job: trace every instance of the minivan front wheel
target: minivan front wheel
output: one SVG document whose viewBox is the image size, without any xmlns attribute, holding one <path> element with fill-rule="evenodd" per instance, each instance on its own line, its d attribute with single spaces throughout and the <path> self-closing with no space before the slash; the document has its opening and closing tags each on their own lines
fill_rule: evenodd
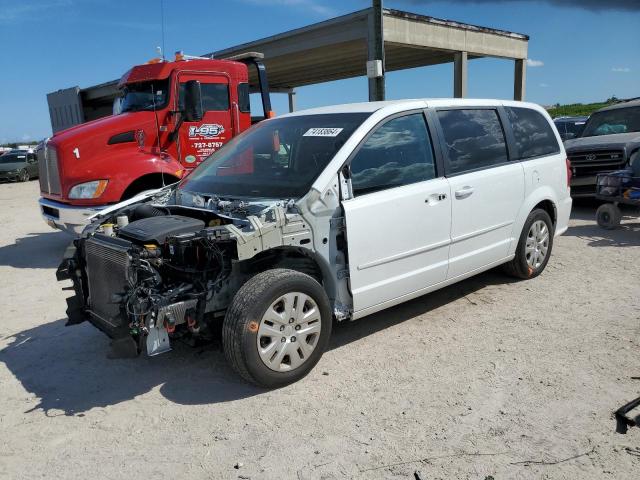
<svg viewBox="0 0 640 480">
<path fill-rule="evenodd" d="M 529 215 L 522 230 L 516 250 L 516 254 L 514 259 L 505 265 L 505 269 L 507 273 L 518 278 L 525 279 L 533 278 L 539 275 L 545 269 L 552 251 L 554 232 L 554 225 L 549 215 L 545 210 L 539 209 L 535 209 Z"/>
<path fill-rule="evenodd" d="M 330 337 L 332 318 L 329 301 L 323 288 L 316 280 L 305 274 L 287 269 L 272 269 L 258 274 L 245 283 L 236 294 L 225 316 L 222 339 L 225 356 L 233 368 L 247 381 L 268 388 L 279 387 L 296 381 L 304 377 L 320 359 Z"/>
</svg>

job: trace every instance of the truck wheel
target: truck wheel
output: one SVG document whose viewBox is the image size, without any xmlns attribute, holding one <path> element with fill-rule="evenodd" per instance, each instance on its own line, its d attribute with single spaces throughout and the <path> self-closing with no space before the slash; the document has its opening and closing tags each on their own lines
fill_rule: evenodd
<svg viewBox="0 0 640 480">
<path fill-rule="evenodd" d="M 608 229 L 614 229 L 620 225 L 622 215 L 620 210 L 618 206 L 612 203 L 606 203 L 597 208 L 596 214 L 596 220 L 598 224 L 601 228 Z"/>
<path fill-rule="evenodd" d="M 24 169 L 20 171 L 19 176 L 19 181 L 22 182 L 26 182 L 30 179 L 29 174 L 26 169 Z"/>
<path fill-rule="evenodd" d="M 529 215 L 522 230 L 516 250 L 515 258 L 504 266 L 505 271 L 512 276 L 523 279 L 528 279 L 536 277 L 545 269 L 552 251 L 554 232 L 553 222 L 546 211 L 541 209 L 535 209 Z"/>
<path fill-rule="evenodd" d="M 322 286 L 308 275 L 288 269 L 272 269 L 258 274 L 245 283 L 236 294 L 227 312 L 223 323 L 222 340 L 225 357 L 234 369 L 247 381 L 263 387 L 271 388 L 283 386 L 303 378 L 318 362 L 327 346 L 331 331 L 332 319 L 329 301 Z"/>
</svg>

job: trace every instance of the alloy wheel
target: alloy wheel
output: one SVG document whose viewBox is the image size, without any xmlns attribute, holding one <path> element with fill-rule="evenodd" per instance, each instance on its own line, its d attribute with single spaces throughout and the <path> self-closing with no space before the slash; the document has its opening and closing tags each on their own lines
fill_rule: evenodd
<svg viewBox="0 0 640 480">
<path fill-rule="evenodd" d="M 531 226 L 528 233 L 525 246 L 525 255 L 528 266 L 534 269 L 538 269 L 544 262 L 547 255 L 549 244 L 549 229 L 546 223 L 541 220 L 536 220 Z"/>
<path fill-rule="evenodd" d="M 320 338 L 321 326 L 320 310 L 312 297 L 300 292 L 291 292 L 277 298 L 267 309 L 261 320 L 257 335 L 257 346 L 259 355 L 263 363 L 272 370 L 279 372 L 291 371 L 299 367 L 308 360 L 315 349 Z"/>
</svg>

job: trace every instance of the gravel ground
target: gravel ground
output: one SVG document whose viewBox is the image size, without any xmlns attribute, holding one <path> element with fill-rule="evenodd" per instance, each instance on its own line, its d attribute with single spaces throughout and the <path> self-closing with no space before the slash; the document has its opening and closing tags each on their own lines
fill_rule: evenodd
<svg viewBox="0 0 640 480">
<path fill-rule="evenodd" d="M 570 230 L 557 240 L 547 271 L 533 281 L 515 282 L 497 272 L 490 272 L 359 321 L 335 328 L 330 348 L 308 378 L 281 390 L 265 391 L 244 384 L 226 365 L 221 351 L 214 346 L 196 349 L 180 345 L 163 357 L 108 361 L 109 340 L 88 324 L 65 328 L 65 295 L 53 274 L 69 238 L 48 228 L 38 216 L 38 183 L 0 185 L 0 270 L 3 314 L 0 326 L 0 478 L 142 478 L 363 479 L 414 478 L 431 479 L 582 478 L 637 478 L 640 465 L 640 428 L 632 428 L 627 435 L 615 434 L 611 411 L 640 394 L 639 347 L 640 291 L 640 220 L 629 217 L 618 231 L 603 231 L 593 223 L 594 205 L 575 207 Z"/>
</svg>

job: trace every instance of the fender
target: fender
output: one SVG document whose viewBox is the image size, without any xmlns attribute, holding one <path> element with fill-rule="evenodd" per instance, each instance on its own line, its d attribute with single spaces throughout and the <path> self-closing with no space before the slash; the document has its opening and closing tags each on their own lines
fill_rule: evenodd
<svg viewBox="0 0 640 480">
<path fill-rule="evenodd" d="M 184 173 L 184 167 L 172 157 L 164 153 L 162 155 L 152 154 L 147 151 L 128 149 L 116 153 L 112 152 L 100 158 L 94 158 L 90 171 L 79 169 L 77 178 L 71 174 L 67 174 L 67 181 L 70 189 L 77 184 L 96 179 L 108 178 L 109 182 L 105 191 L 99 198 L 73 201 L 73 205 L 101 205 L 120 202 L 123 194 L 129 185 L 144 175 L 156 173 L 163 173 L 173 177 L 182 177 Z M 119 165 L 126 165 L 126 168 L 119 168 Z"/>
</svg>

